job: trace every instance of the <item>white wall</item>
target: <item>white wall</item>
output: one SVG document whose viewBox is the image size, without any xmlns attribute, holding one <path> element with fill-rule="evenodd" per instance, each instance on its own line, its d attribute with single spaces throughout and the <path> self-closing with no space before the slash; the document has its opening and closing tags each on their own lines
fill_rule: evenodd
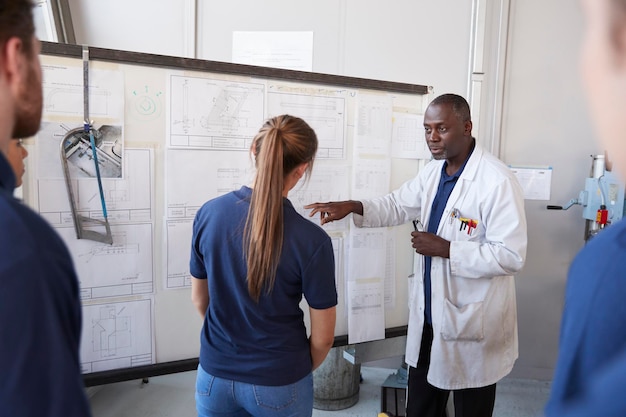
<svg viewBox="0 0 626 417">
<path fill-rule="evenodd" d="M 576 198 L 590 172 L 591 162 L 589 155 L 601 151 L 593 138 L 578 74 L 578 48 L 583 24 L 579 4 L 570 0 L 514 0 L 512 3 L 502 136 L 502 158 L 511 164 L 528 164 L 553 167 L 551 202 L 526 200 L 526 209 L 529 228 L 529 243 L 527 265 L 517 279 L 520 338 L 520 356 L 516 368 L 519 374 L 550 378 L 557 353 L 559 325 L 563 303 L 563 292 L 567 269 L 575 254 L 583 246 L 584 224 L 581 206 L 575 206 L 566 211 L 547 211 L 546 204 L 564 205 L 572 198 Z"/>
<path fill-rule="evenodd" d="M 592 137 L 578 78 L 576 57 L 580 33 L 581 19 L 578 3 L 570 0 L 509 0 L 495 0 L 474 0 L 488 7 L 485 46 L 486 88 L 483 92 L 481 114 L 493 111 L 494 96 L 502 93 L 494 85 L 499 40 L 507 41 L 502 115 L 493 113 L 485 119 L 490 125 L 503 125 L 494 132 L 494 138 L 478 137 L 482 141 L 500 140 L 500 157 L 508 164 L 554 167 L 551 201 L 526 201 L 529 226 L 528 264 L 517 279 L 520 334 L 520 356 L 514 372 L 519 376 L 550 379 L 555 361 L 564 283 L 569 263 L 582 244 L 584 224 L 579 206 L 564 212 L 546 211 L 545 204 L 562 204 L 577 196 L 589 171 L 590 154 L 600 152 Z M 435 94 L 450 92 L 468 95 L 472 2 L 449 0 L 400 0 L 384 3 L 372 0 L 320 0 L 316 2 L 288 2 L 280 0 L 236 0 L 228 2 L 182 0 L 94 0 L 86 1 L 70 0 L 77 41 L 94 46 L 171 55 L 188 56 L 220 61 L 231 61 L 232 31 L 314 31 L 314 72 L 335 74 L 434 86 Z M 498 28 L 504 21 L 509 33 L 499 34 Z M 498 19 L 498 10 L 509 10 L 503 21 Z M 197 21 L 189 16 L 197 12 Z M 479 133 L 490 131 L 482 126 Z M 197 35 L 192 32 L 197 22 Z"/>
<path fill-rule="evenodd" d="M 286 2 L 282 0 L 239 0 L 227 2 L 210 0 L 197 2 L 197 36 L 192 33 L 196 23 L 190 14 L 196 6 L 189 0 L 93 0 L 87 1 L 69 0 L 77 43 L 100 47 L 177 56 L 191 56 L 189 49 L 195 49 L 195 56 L 202 59 L 231 62 L 232 31 L 314 31 L 314 72 L 334 74 L 435 86 L 435 93 L 452 92 L 466 95 L 467 89 L 471 3 L 452 0 L 401 0 L 389 3 L 372 0 L 322 0 L 314 2 Z"/>
<path fill-rule="evenodd" d="M 189 27 L 187 4 L 187 0 L 68 0 L 70 7 L 75 34 L 77 43 L 104 48 L 177 56 L 185 56 L 188 37 L 187 28 L 193 30 L 193 26 Z"/>
</svg>

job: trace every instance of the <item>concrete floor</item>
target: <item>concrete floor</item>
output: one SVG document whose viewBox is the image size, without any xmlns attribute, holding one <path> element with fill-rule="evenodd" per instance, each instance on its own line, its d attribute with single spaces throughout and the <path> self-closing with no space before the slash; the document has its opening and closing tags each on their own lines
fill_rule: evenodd
<svg viewBox="0 0 626 417">
<path fill-rule="evenodd" d="M 148 383 L 144 384 L 140 380 L 128 381 L 89 388 L 88 392 L 94 417 L 191 417 L 196 416 L 194 399 L 195 371 L 150 378 Z M 549 394 L 550 382 L 506 378 L 497 384 L 497 393 L 494 417 L 539 417 Z M 363 381 L 360 385 L 359 400 L 354 406 L 343 410 L 333 411 L 314 410 L 313 417 L 375 417 L 380 412 L 381 398 L 381 387 L 389 375 L 396 373 L 396 369 L 372 367 L 361 367 Z"/>
</svg>

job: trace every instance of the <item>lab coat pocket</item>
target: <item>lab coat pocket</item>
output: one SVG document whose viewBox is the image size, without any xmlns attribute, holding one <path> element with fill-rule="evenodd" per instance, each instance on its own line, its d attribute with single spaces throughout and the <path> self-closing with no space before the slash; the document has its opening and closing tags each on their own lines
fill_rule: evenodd
<svg viewBox="0 0 626 417">
<path fill-rule="evenodd" d="M 484 335 L 484 311 L 482 302 L 471 303 L 458 307 L 447 299 L 445 299 L 445 303 L 443 311 L 443 319 L 441 333 L 444 340 L 449 341 L 459 340 L 470 341 L 479 341 L 483 339 Z"/>
</svg>

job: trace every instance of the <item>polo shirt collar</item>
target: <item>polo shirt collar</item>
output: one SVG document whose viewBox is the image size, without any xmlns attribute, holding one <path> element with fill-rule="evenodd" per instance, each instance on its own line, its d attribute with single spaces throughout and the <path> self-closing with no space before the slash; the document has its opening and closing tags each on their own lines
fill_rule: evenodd
<svg viewBox="0 0 626 417">
<path fill-rule="evenodd" d="M 0 189 L 6 190 L 12 193 L 15 187 L 16 181 L 15 175 L 9 163 L 6 158 L 2 152 L 0 152 Z"/>
</svg>

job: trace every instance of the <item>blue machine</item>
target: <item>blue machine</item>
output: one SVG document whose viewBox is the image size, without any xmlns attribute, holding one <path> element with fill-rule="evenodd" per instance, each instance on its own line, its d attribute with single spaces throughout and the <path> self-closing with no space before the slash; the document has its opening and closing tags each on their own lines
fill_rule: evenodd
<svg viewBox="0 0 626 417">
<path fill-rule="evenodd" d="M 582 217 L 586 220 L 585 235 L 585 241 L 587 241 L 605 227 L 621 219 L 624 214 L 624 199 L 625 195 L 624 190 L 624 186 L 618 179 L 616 175 L 606 169 L 604 155 L 592 156 L 593 160 L 591 172 L 591 176 L 585 180 L 585 189 L 579 193 L 578 198 L 572 199 L 564 206 L 554 206 L 548 205 L 547 208 L 554 210 L 566 210 L 575 205 L 579 205 L 583 206 L 583 210 Z"/>
</svg>

